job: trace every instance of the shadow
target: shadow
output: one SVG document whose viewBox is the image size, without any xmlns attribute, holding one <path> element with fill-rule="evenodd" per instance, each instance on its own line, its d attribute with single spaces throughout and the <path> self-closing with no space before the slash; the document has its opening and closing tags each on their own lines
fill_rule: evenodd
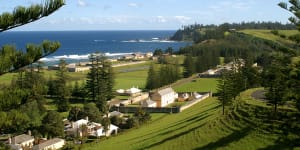
<svg viewBox="0 0 300 150">
<path fill-rule="evenodd" d="M 292 150 L 296 147 L 300 148 L 298 147 L 300 146 L 298 141 L 300 140 L 300 139 L 298 139 L 294 141 L 292 141 L 288 139 L 281 137 L 280 137 L 273 143 L 275 143 L 274 145 L 270 145 L 264 148 L 257 149 L 259 150 L 263 150 L 278 149 Z"/>
<path fill-rule="evenodd" d="M 177 138 L 186 134 L 190 134 L 188 133 L 193 132 L 197 129 L 200 128 L 205 125 L 205 124 L 206 123 L 202 124 L 196 127 L 192 128 L 187 131 L 184 131 L 177 134 L 171 136 L 160 141 L 144 147 L 141 149 L 149 149 L 155 146 L 157 146 L 166 142 L 173 139 Z"/>
<path fill-rule="evenodd" d="M 138 143 L 148 140 L 155 138 L 159 136 L 167 135 L 168 134 L 174 132 L 183 128 L 186 128 L 187 125 L 192 125 L 194 123 L 206 118 L 210 116 L 211 115 L 200 115 L 202 116 L 197 116 L 197 118 L 194 118 L 192 122 L 191 121 L 182 123 L 175 126 L 177 127 L 177 128 L 170 130 L 170 128 L 174 127 L 174 125 L 167 127 L 169 128 L 162 129 L 164 132 L 157 134 L 151 136 L 151 137 L 144 139 L 142 139 L 136 142 L 137 143 Z"/>
<path fill-rule="evenodd" d="M 237 131 L 236 131 L 229 135 L 218 140 L 218 141 L 210 143 L 202 147 L 195 148 L 194 150 L 201 150 L 206 149 L 211 150 L 215 150 L 215 149 L 223 147 L 235 141 L 237 141 L 244 137 L 248 135 L 251 130 L 251 128 L 249 127 L 247 127 L 241 130 Z"/>
</svg>

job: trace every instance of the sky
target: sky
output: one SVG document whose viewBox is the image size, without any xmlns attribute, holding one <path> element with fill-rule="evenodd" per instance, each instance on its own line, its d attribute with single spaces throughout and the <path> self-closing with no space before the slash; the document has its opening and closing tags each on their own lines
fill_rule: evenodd
<svg viewBox="0 0 300 150">
<path fill-rule="evenodd" d="M 247 22 L 254 21 L 277 21 L 283 23 L 288 23 L 288 19 L 291 15 L 290 13 L 280 8 L 277 4 L 282 1 L 286 2 L 289 0 L 66 0 L 66 5 L 61 8 L 53 14 L 37 21 L 14 29 L 14 30 L 29 31 L 36 31 L 87 30 L 176 30 L 182 27 L 182 26 L 196 23 L 203 24 L 207 24 L 238 23 L 243 21 Z M 32 4 L 41 3 L 46 0 L 0 0 L 0 13 L 7 12 L 12 12 L 15 7 L 20 5 L 24 6 L 28 6 Z"/>
</svg>

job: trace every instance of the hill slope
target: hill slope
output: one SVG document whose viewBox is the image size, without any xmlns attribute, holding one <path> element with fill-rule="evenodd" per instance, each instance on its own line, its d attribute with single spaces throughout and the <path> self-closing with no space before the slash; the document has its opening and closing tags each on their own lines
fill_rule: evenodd
<svg viewBox="0 0 300 150">
<path fill-rule="evenodd" d="M 179 114 L 168 114 L 154 120 L 150 123 L 139 128 L 124 132 L 115 137 L 112 137 L 106 140 L 102 140 L 98 143 L 86 144 L 83 148 L 88 150 L 99 149 L 181 149 L 229 149 L 257 149 L 288 148 L 285 144 L 278 142 L 278 134 L 261 129 L 259 128 L 260 122 L 256 120 L 251 120 L 251 118 L 247 112 L 250 107 L 247 106 L 240 111 L 235 111 L 225 117 L 221 114 L 221 108 L 218 102 L 215 98 L 209 98 Z M 250 98 L 251 91 L 246 93 L 244 97 L 249 101 L 257 101 Z"/>
<path fill-rule="evenodd" d="M 240 32 L 251 35 L 256 36 L 256 37 L 265 39 L 280 43 L 287 45 L 288 45 L 294 44 L 295 43 L 287 38 L 298 33 L 298 31 L 296 30 L 277 30 L 279 34 L 280 35 L 275 35 L 270 32 L 273 30 L 262 30 L 252 29 L 248 29 L 246 30 L 242 30 L 238 31 Z"/>
</svg>

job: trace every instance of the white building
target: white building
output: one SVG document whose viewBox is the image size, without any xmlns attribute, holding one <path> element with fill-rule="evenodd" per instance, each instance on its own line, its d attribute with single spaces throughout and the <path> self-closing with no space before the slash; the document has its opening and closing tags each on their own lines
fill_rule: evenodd
<svg viewBox="0 0 300 150">
<path fill-rule="evenodd" d="M 25 147 L 29 148 L 33 148 L 32 147 L 34 143 L 34 137 L 26 134 L 21 134 L 23 135 L 19 135 L 14 137 L 10 139 L 9 140 L 9 144 L 10 144 L 12 149 L 17 149 L 17 150 L 21 149 L 21 150 Z"/>
<path fill-rule="evenodd" d="M 141 106 L 144 107 L 156 107 L 157 105 L 158 104 L 154 101 L 152 101 L 149 97 L 149 99 L 142 101 L 141 102 Z"/>
<path fill-rule="evenodd" d="M 167 88 L 165 89 L 159 90 L 155 92 L 152 94 L 151 95 L 151 99 L 155 101 L 156 101 L 157 105 L 157 107 L 163 107 L 172 103 L 175 102 L 175 101 L 178 97 L 178 93 L 177 93 L 171 88 Z"/>
<path fill-rule="evenodd" d="M 33 150 L 57 150 L 61 148 L 65 145 L 65 140 L 63 139 L 57 138 L 53 138 L 55 139 L 51 139 L 44 142 L 33 147 Z"/>
</svg>

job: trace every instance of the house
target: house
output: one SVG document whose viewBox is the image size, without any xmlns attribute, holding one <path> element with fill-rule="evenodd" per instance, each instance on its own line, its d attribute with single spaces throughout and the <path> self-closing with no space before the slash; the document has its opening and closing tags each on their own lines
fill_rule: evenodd
<svg viewBox="0 0 300 150">
<path fill-rule="evenodd" d="M 87 116 L 86 119 L 82 119 L 75 121 L 77 122 L 72 122 L 72 128 L 75 129 L 79 128 L 84 125 L 87 125 L 88 123 L 89 122 Z"/>
<path fill-rule="evenodd" d="M 104 128 L 101 124 L 93 122 L 89 122 L 88 119 L 88 118 L 84 119 L 81 119 L 75 122 L 73 122 L 71 127 L 65 129 L 65 131 L 68 135 L 72 135 L 87 136 L 87 135 L 94 136 L 109 136 L 114 133 L 117 134 L 119 128 L 116 126 L 111 124 L 109 127 L 109 129 L 105 134 L 104 129 Z M 85 126 L 84 128 L 82 127 Z"/>
<path fill-rule="evenodd" d="M 157 103 L 154 101 L 152 101 L 149 97 L 149 99 L 142 101 L 141 102 L 141 106 L 144 107 L 156 107 Z"/>
<path fill-rule="evenodd" d="M 202 97 L 202 95 L 196 92 L 194 92 L 193 95 L 196 99 L 198 99 Z"/>
<path fill-rule="evenodd" d="M 156 101 L 157 105 L 157 107 L 163 107 L 174 102 L 178 98 L 178 94 L 171 88 L 166 88 L 164 89 L 158 90 L 151 94 L 151 99 L 155 101 Z"/>
<path fill-rule="evenodd" d="M 181 102 L 185 101 L 189 99 L 189 94 L 187 93 L 183 93 L 178 96 L 178 101 Z"/>
<path fill-rule="evenodd" d="M 32 147 L 34 143 L 34 137 L 30 135 L 24 134 L 20 135 L 14 137 L 10 139 L 9 140 L 9 144 L 10 144 L 12 149 L 19 149 L 17 150 L 21 149 L 21 150 L 25 147 L 32 148 Z"/>
<path fill-rule="evenodd" d="M 122 113 L 117 111 L 113 111 L 108 113 L 108 117 L 112 117 L 117 116 L 118 117 L 122 117 L 125 115 Z"/>
<path fill-rule="evenodd" d="M 127 93 L 129 95 L 133 96 L 138 94 L 142 91 L 140 89 L 133 87 L 131 88 L 126 90 L 125 93 Z"/>
<path fill-rule="evenodd" d="M 65 140 L 63 139 L 57 138 L 53 138 L 55 139 L 48 140 L 44 142 L 33 147 L 33 150 L 56 150 L 62 148 L 65 144 Z"/>
<path fill-rule="evenodd" d="M 119 129 L 118 127 L 112 124 L 110 124 L 108 128 L 108 131 L 105 132 L 103 126 L 102 126 L 96 130 L 96 131 L 89 135 L 97 136 L 99 137 L 101 136 L 105 136 L 107 137 L 112 135 L 113 134 L 117 134 Z"/>
</svg>

